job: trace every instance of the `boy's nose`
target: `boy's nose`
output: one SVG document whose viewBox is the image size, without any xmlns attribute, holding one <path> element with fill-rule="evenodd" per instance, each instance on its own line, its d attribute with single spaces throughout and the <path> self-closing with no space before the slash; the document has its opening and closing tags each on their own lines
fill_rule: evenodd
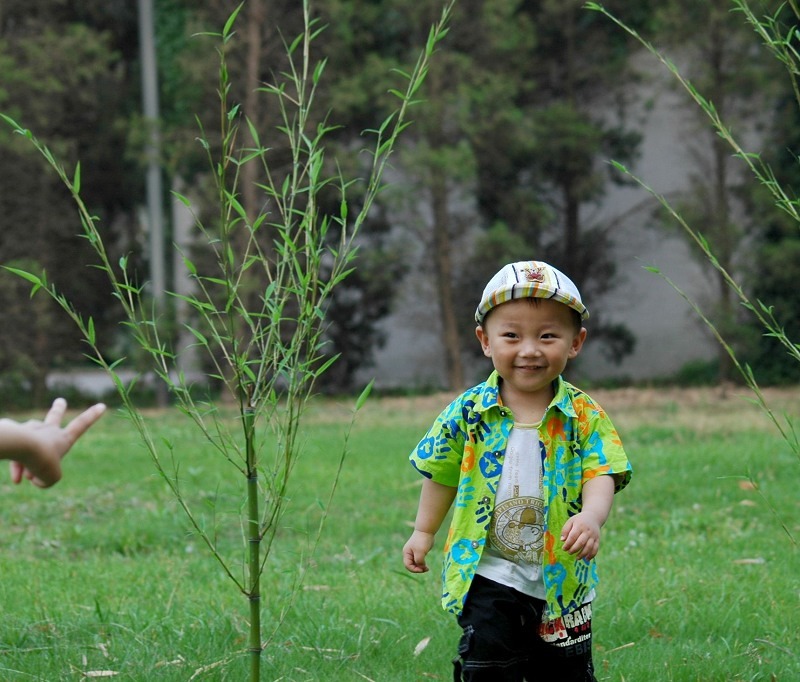
<svg viewBox="0 0 800 682">
<path fill-rule="evenodd" d="M 527 341 L 523 346 L 521 354 L 525 356 L 536 356 L 542 354 L 538 343 L 534 341 Z"/>
</svg>

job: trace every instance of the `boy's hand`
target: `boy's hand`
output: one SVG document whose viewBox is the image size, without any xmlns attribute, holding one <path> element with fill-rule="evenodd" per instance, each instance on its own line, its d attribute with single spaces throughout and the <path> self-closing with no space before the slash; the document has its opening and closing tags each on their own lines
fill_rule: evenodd
<svg viewBox="0 0 800 682">
<path fill-rule="evenodd" d="M 585 559 L 589 560 L 595 557 L 598 553 L 600 541 L 600 524 L 593 514 L 583 511 L 570 518 L 565 524 L 562 530 L 561 537 L 563 544 L 563 549 L 571 554 L 576 554 L 579 559 Z"/>
<path fill-rule="evenodd" d="M 433 546 L 435 536 L 431 533 L 415 530 L 403 548 L 403 557 L 404 565 L 409 572 L 420 573 L 430 571 L 424 559 Z"/>
<path fill-rule="evenodd" d="M 579 559 L 592 559 L 598 554 L 600 540 L 600 529 L 607 519 L 613 502 L 614 492 L 614 477 L 610 475 L 600 475 L 585 482 L 582 490 L 583 506 L 582 511 L 569 519 L 562 528 L 561 539 L 565 551 L 577 555 Z"/>
</svg>

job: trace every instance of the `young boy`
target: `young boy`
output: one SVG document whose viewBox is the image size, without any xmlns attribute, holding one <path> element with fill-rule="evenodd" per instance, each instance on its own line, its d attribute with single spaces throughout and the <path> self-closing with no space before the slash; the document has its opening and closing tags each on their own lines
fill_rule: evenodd
<svg viewBox="0 0 800 682">
<path fill-rule="evenodd" d="M 533 682 L 546 673 L 564 682 L 594 682 L 591 648 L 591 603 L 598 580 L 595 562 L 602 527 L 610 511 L 614 494 L 628 483 L 632 472 L 616 430 L 598 403 L 560 377 L 568 361 L 579 354 L 588 333 L 581 323 L 590 316 L 572 280 L 544 262 L 528 261 L 506 265 L 488 283 L 476 312 L 476 336 L 495 369 L 488 379 L 459 396 L 444 410 L 409 458 L 424 478 L 414 531 L 403 549 L 405 567 L 416 574 L 428 571 L 426 559 L 440 525 L 454 502 L 453 516 L 444 549 L 442 607 L 456 615 L 463 632 L 455 661 L 455 680 L 466 682 Z"/>
</svg>

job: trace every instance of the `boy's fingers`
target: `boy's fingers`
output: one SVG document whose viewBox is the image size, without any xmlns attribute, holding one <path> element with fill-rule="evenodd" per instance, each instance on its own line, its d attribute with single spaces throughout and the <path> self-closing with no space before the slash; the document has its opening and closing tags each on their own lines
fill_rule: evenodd
<svg viewBox="0 0 800 682">
<path fill-rule="evenodd" d="M 410 571 L 419 573 L 428 571 L 428 569 L 423 556 L 418 561 L 413 550 L 407 549 L 404 555 L 404 563 L 406 568 Z"/>
<path fill-rule="evenodd" d="M 574 529 L 569 529 L 571 530 L 567 533 L 562 534 L 563 550 L 571 553 L 575 553 L 584 547 L 585 541 L 581 543 L 582 534 Z"/>
<path fill-rule="evenodd" d="M 572 545 L 574 541 L 570 539 L 572 532 L 572 520 L 570 519 L 564 526 L 562 530 L 560 538 L 562 543 L 564 544 L 564 548 L 567 549 L 568 545 Z"/>
</svg>

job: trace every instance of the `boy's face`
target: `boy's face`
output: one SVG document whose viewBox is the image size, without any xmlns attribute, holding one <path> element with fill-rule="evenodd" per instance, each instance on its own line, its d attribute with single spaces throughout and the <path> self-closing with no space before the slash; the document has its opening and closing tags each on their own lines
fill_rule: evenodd
<svg viewBox="0 0 800 682">
<path fill-rule="evenodd" d="M 554 300 L 522 298 L 503 303 L 490 311 L 482 326 L 477 327 L 476 334 L 481 343 L 484 354 L 491 359 L 495 368 L 503 380 L 504 392 L 510 392 L 522 398 L 529 398 L 537 394 L 543 395 L 550 392 L 552 382 L 563 372 L 568 360 L 578 356 L 586 336 L 586 329 L 576 327 L 575 318 L 570 308 Z"/>
</svg>

